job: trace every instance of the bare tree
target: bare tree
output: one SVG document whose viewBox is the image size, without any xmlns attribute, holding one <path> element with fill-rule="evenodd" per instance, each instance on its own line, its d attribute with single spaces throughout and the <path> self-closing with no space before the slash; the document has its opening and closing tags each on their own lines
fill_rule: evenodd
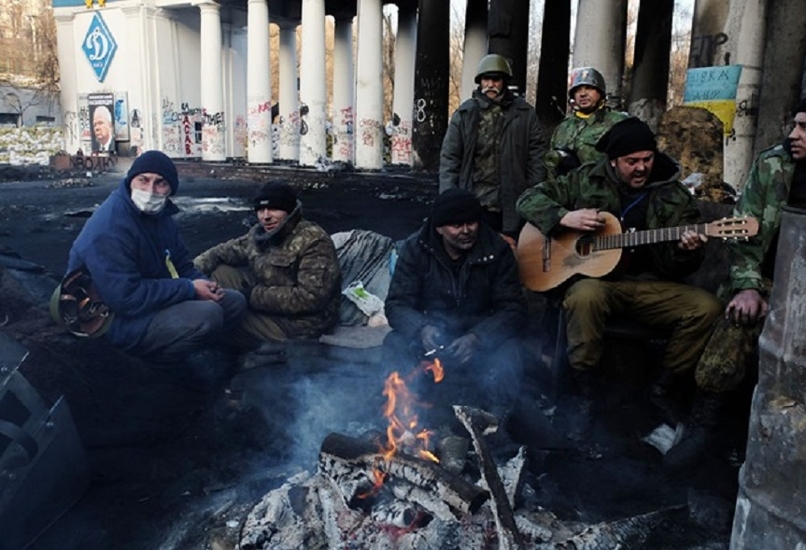
<svg viewBox="0 0 806 550">
<path fill-rule="evenodd" d="M 451 4 L 451 26 L 449 38 L 449 45 L 450 49 L 449 64 L 450 69 L 449 80 L 449 96 L 448 100 L 449 114 L 454 112 L 464 98 L 461 97 L 462 89 L 462 77 L 465 29 L 465 14 L 459 13 L 456 4 Z"/>
<path fill-rule="evenodd" d="M 0 0 L 0 45 L 4 54 L 0 57 L 0 84 L 11 89 L 4 97 L 5 108 L 18 115 L 18 122 L 22 122 L 24 112 L 34 106 L 57 102 L 60 87 L 55 20 L 50 2 L 43 0 L 37 0 L 26 2 L 22 0 Z"/>
</svg>

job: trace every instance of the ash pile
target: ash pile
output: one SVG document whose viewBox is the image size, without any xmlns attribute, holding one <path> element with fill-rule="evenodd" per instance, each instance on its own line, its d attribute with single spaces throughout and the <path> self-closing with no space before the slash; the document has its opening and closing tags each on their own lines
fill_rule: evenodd
<svg viewBox="0 0 806 550">
<path fill-rule="evenodd" d="M 299 473 L 268 494 L 250 511 L 242 526 L 239 544 L 240 550 L 353 548 L 394 549 L 472 548 L 477 549 L 589 549 L 640 548 L 657 526 L 677 514 L 685 507 L 672 507 L 614 521 L 591 524 L 564 521 L 539 505 L 534 477 L 529 475 L 526 448 L 515 445 L 499 427 L 500 419 L 486 411 L 462 405 L 452 406 L 457 422 L 466 433 L 438 434 L 418 425 L 417 398 L 410 393 L 404 380 L 395 372 L 387 378 L 384 391 L 386 398 L 383 414 L 389 422 L 385 432 L 370 429 L 355 437 L 331 431 L 321 443 L 316 471 Z M 439 379 L 439 363 L 433 377 Z"/>
</svg>

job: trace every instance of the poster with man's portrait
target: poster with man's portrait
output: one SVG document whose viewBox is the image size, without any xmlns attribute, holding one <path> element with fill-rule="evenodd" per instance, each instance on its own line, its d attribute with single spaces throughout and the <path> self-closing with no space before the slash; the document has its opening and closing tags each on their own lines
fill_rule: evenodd
<svg viewBox="0 0 806 550">
<path fill-rule="evenodd" d="M 113 113 L 114 113 L 115 99 L 113 93 L 99 93 L 97 94 L 88 94 L 88 101 L 91 131 L 91 137 L 92 151 L 100 153 L 110 153 L 116 151 L 115 142 L 115 129 Z"/>
</svg>

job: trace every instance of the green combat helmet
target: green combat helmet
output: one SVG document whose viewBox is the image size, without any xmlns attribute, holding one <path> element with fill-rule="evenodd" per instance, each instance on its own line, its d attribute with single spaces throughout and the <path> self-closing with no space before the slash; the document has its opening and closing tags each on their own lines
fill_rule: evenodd
<svg viewBox="0 0 806 550">
<path fill-rule="evenodd" d="M 108 328 L 114 318 L 113 314 L 99 296 L 90 276 L 83 268 L 79 268 L 66 275 L 54 291 L 51 298 L 49 310 L 52 318 L 61 326 L 76 336 L 94 338 L 101 336 Z"/>
<path fill-rule="evenodd" d="M 574 91 L 579 87 L 584 85 L 592 87 L 599 91 L 603 99 L 606 97 L 606 88 L 605 79 L 599 71 L 592 67 L 581 67 L 573 70 L 571 76 L 570 85 L 568 91 L 569 102 L 573 102 Z"/>
<path fill-rule="evenodd" d="M 503 56 L 496 54 L 488 54 L 480 60 L 478 67 L 477 74 L 475 78 L 475 83 L 480 84 L 482 76 L 488 74 L 500 74 L 507 80 L 511 79 L 513 75 L 511 67 L 508 61 Z"/>
</svg>

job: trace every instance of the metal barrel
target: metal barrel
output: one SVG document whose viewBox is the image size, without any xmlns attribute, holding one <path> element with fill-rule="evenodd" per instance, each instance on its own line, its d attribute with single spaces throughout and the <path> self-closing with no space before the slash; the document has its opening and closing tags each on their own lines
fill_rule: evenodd
<svg viewBox="0 0 806 550">
<path fill-rule="evenodd" d="M 746 460 L 740 471 L 740 486 L 737 498 L 730 549 L 735 550 L 806 550 L 806 210 L 783 208 L 775 267 L 775 279 L 770 301 L 770 311 L 759 341 L 759 379 L 753 395 Z"/>
</svg>

